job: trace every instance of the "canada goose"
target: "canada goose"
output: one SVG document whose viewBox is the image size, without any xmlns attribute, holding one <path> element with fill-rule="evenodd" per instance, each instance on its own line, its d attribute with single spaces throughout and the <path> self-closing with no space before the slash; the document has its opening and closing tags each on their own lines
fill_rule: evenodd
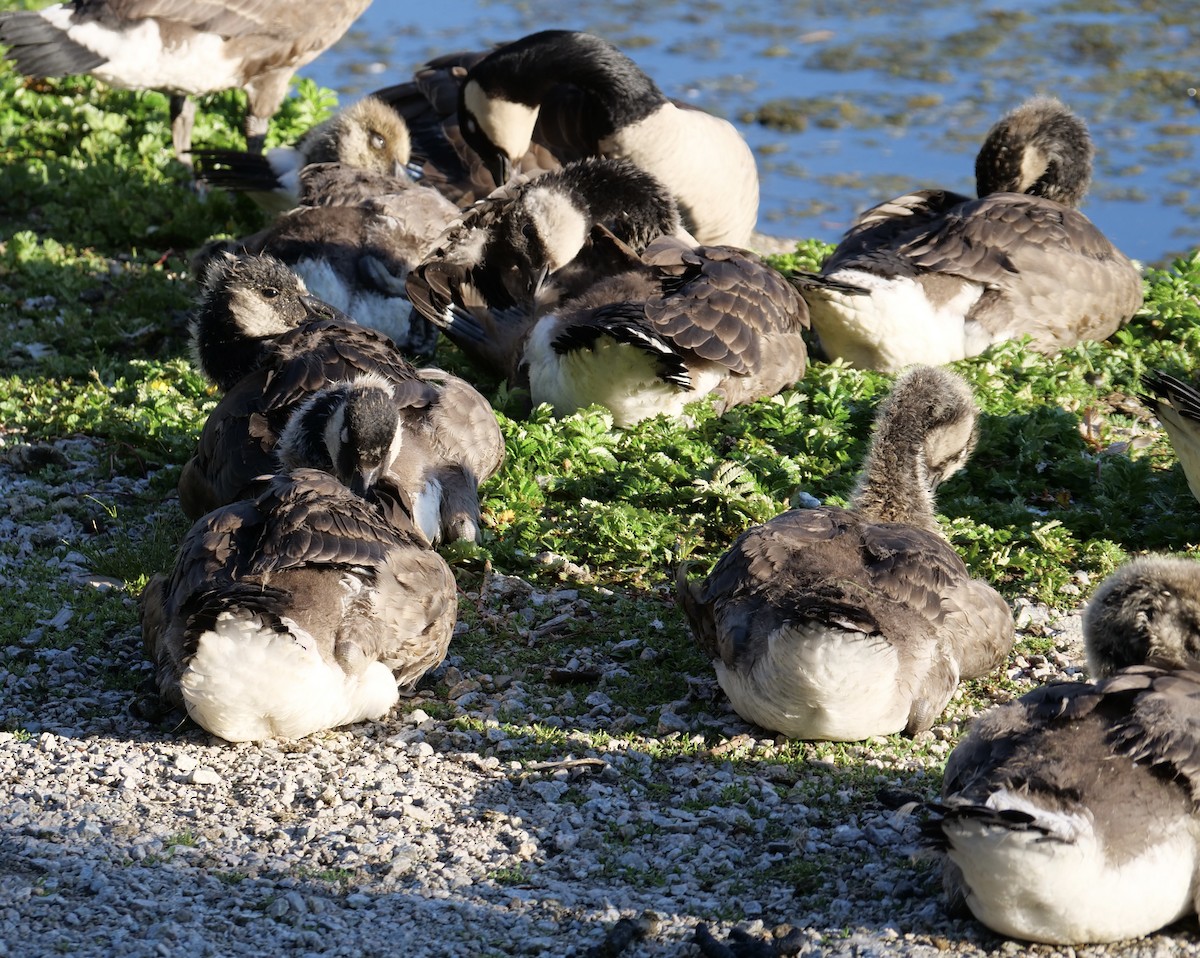
<svg viewBox="0 0 1200 958">
<path fill-rule="evenodd" d="M 685 236 L 675 202 L 660 181 L 628 161 L 587 157 L 538 178 L 516 178 L 474 205 L 452 224 L 408 280 L 408 293 L 418 311 L 440 327 L 478 364 L 511 379 L 526 330 L 532 324 L 536 298 L 566 299 L 595 282 L 598 277 L 629 266 L 628 246 L 640 254 L 652 240 L 668 234 Z M 618 249 L 605 242 L 593 245 L 591 231 L 598 224 L 625 244 Z M 482 322 L 490 335 L 481 335 L 476 327 Z"/>
<path fill-rule="evenodd" d="M 808 321 L 803 301 L 779 275 L 750 253 L 728 247 L 697 247 L 681 226 L 671 196 L 657 179 L 626 160 L 588 158 L 527 182 L 504 187 L 468 212 L 409 278 L 408 291 L 415 306 L 479 364 L 529 389 L 534 403 L 549 402 L 560 415 L 597 402 L 609 408 L 617 425 L 628 425 L 661 412 L 677 416 L 686 403 L 714 393 L 724 408 L 771 394 L 804 376 L 806 353 L 802 333 Z"/>
<path fill-rule="evenodd" d="M 503 439 L 490 405 L 471 385 L 438 369 L 415 369 L 388 337 L 342 318 L 320 318 L 294 325 L 273 323 L 258 288 L 274 281 L 276 289 L 284 289 L 291 272 L 268 256 L 216 261 L 193 325 L 199 367 L 225 391 L 206 421 L 195 452 L 180 474 L 179 493 L 182 508 L 192 519 L 249 494 L 257 477 L 277 471 L 277 443 L 297 408 L 326 388 L 361 379 L 388 387 L 401 435 L 391 423 L 376 429 L 392 429 L 391 461 L 387 471 L 412 503 L 422 531 L 431 542 L 460 537 L 474 538 L 478 531 L 478 484 L 494 474 L 504 459 Z M 222 350 L 242 375 L 230 382 Z M 244 346 L 238 333 L 251 328 L 261 331 Z M 357 454 L 357 444 L 343 438 L 347 451 Z M 309 459 L 303 465 L 323 465 Z M 288 300 L 281 292 L 274 300 Z"/>
<path fill-rule="evenodd" d="M 1091 177 L 1092 145 L 1085 124 L 1055 99 L 1038 96 L 1015 109 L 989 131 L 976 160 L 978 200 L 945 190 L 919 190 L 880 204 L 861 215 L 823 265 L 819 276 L 800 275 L 795 278 L 809 304 L 813 325 L 825 354 L 860 367 L 893 372 L 918 361 L 944 363 L 979 354 L 997 342 L 1028 335 L 1035 349 L 1051 354 L 1081 341 L 1107 338 L 1142 306 L 1142 283 L 1138 269 L 1077 209 Z M 856 294 L 828 285 L 860 287 Z"/>
<path fill-rule="evenodd" d="M 285 211 L 268 227 L 242 239 L 210 241 L 193 262 L 194 268 L 217 253 L 269 254 L 288 265 L 305 283 L 311 293 L 365 325 L 383 332 L 409 353 L 427 355 L 436 347 L 437 329 L 411 309 L 404 285 L 408 272 L 429 253 L 447 225 L 458 215 L 458 209 L 434 189 L 417 186 L 403 179 L 391 178 L 389 191 L 355 201 L 351 198 L 365 183 L 380 187 L 386 183 L 377 173 L 362 176 L 337 164 L 319 164 L 306 167 L 300 176 L 305 192 L 318 202 Z M 331 203 L 324 190 L 344 192 L 347 203 Z"/>
<path fill-rule="evenodd" d="M 621 428 L 658 414 L 679 416 L 686 404 L 709 395 L 717 398 L 718 412 L 774 394 L 804 377 L 807 353 L 802 331 L 808 327 L 808 314 L 802 299 L 780 274 L 752 253 L 726 246 L 689 246 L 671 235 L 652 242 L 641 257 L 631 258 L 629 269 L 600 280 L 576 297 L 540 309 L 521 351 L 518 374 L 527 381 L 534 404 L 549 403 L 560 416 L 595 403 L 607 407 Z"/>
<path fill-rule="evenodd" d="M 678 572 L 678 599 L 699 645 L 712 657 L 719 682 L 736 710 L 744 719 L 794 738 L 851 741 L 903 731 L 910 736 L 932 727 L 962 679 L 984 675 L 1003 661 L 1014 641 L 1013 616 L 1003 599 L 986 583 L 972 578 L 956 551 L 940 536 L 934 514 L 934 489 L 967 461 L 975 445 L 977 412 L 970 390 L 959 377 L 937 367 L 918 367 L 900 378 L 879 410 L 869 453 L 850 508 L 794 509 L 742 534 L 703 583 L 688 582 L 685 565 Z"/>
<path fill-rule="evenodd" d="M 1200 501 L 1200 390 L 1178 378 L 1160 370 L 1150 372 L 1143 376 L 1142 382 L 1152 395 L 1142 397 L 1163 425 L 1182 468 L 1194 498 Z"/>
<path fill-rule="evenodd" d="M 398 686 L 410 686 L 445 657 L 456 618 L 455 581 L 446 563 L 414 534 L 382 520 L 372 505 L 323 472 L 303 470 L 270 478 L 261 494 L 202 516 L 185 537 L 172 573 L 152 577 L 141 597 L 141 623 L 147 655 L 154 664 L 160 694 L 210 732 L 231 741 L 290 738 L 385 715 L 398 700 Z"/>
<path fill-rule="evenodd" d="M 506 182 L 511 162 L 527 153 L 536 125 L 542 140 L 561 161 L 595 155 L 626 158 L 659 178 L 674 195 L 686 227 L 700 243 L 748 246 L 757 217 L 759 197 L 757 169 L 752 151 L 733 125 L 724 119 L 673 103 L 635 63 L 605 39 L 579 32 L 547 29 L 498 48 L 470 68 L 460 91 L 459 126 L 465 141 L 488 163 L 497 182 Z"/>
<path fill-rule="evenodd" d="M 112 86 L 133 90 L 156 89 L 171 94 L 172 139 L 177 158 L 189 163 L 195 106 L 188 96 L 209 94 L 233 87 L 243 88 L 248 96 L 245 129 L 248 150 L 261 151 L 269 122 L 283 100 L 294 71 L 309 62 L 339 39 L 371 0 L 208 0 L 202 3 L 182 3 L 177 0 L 76 0 L 35 11 L 13 11 L 0 14 L 0 39 L 20 72 L 34 78 L 89 74 Z"/>
<path fill-rule="evenodd" d="M 1196 912 L 1200 879 L 1200 687 L 1200 564 L 1180 558 L 1150 557 L 1133 561 L 1106 580 L 1085 611 L 1084 630 L 1094 681 L 1045 685 L 978 718 L 948 760 L 940 803 L 927 827 L 930 842 L 945 853 L 945 887 L 953 904 L 962 901 L 979 920 L 1001 934 L 1059 945 L 1137 938 Z"/>
<path fill-rule="evenodd" d="M 284 471 L 310 466 L 332 474 L 357 493 L 365 495 L 385 476 L 405 493 L 412 520 L 429 543 L 478 538 L 480 522 L 478 483 L 495 472 L 504 453 L 493 411 L 466 382 L 433 369 L 418 370 L 424 404 L 405 400 L 412 389 L 367 372 L 350 381 L 334 383 L 318 389 L 292 409 L 273 450 Z"/>
<path fill-rule="evenodd" d="M 312 164 L 338 163 L 345 167 L 407 180 L 406 166 L 411 155 L 411 141 L 407 124 L 389 105 L 375 97 L 367 96 L 349 105 L 307 131 L 291 146 L 277 147 L 264 152 L 211 149 L 199 149 L 192 152 L 197 162 L 197 178 L 213 187 L 248 192 L 267 212 L 280 213 L 300 202 L 302 172 Z M 307 197 L 312 200 L 314 191 L 310 184 Z"/>
</svg>

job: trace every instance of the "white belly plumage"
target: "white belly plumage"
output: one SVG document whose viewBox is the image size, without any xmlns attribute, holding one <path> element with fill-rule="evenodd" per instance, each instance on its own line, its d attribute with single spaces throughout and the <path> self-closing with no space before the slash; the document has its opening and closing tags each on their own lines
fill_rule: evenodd
<svg viewBox="0 0 1200 958">
<path fill-rule="evenodd" d="M 1046 810 L 1024 797 L 1000 790 L 989 797 L 987 806 L 998 809 L 1010 808 L 1033 814 L 1038 824 L 1051 829 L 1050 836 L 1034 830 L 1017 830 L 986 820 L 967 818 L 948 821 L 943 825 L 952 847 L 947 855 L 958 867 L 969 890 L 966 903 L 976 917 L 997 932 L 1028 940 L 1058 944 L 1116 941 L 1146 935 L 1192 912 L 1197 888 L 1196 830 L 1190 821 L 1180 821 L 1178 829 L 1151 843 L 1139 856 L 1117 865 L 1108 859 L 1086 808 L 1073 813 Z M 1122 827 L 1137 827 L 1134 814 Z"/>
<path fill-rule="evenodd" d="M 240 85 L 241 80 L 236 63 L 225 54 L 223 39 L 214 35 L 194 34 L 185 42 L 169 49 L 165 47 L 158 24 L 150 19 L 134 23 L 119 31 L 109 29 L 94 21 L 71 24 L 70 19 L 71 4 L 43 10 L 43 18 L 67 34 L 72 41 L 105 57 L 107 62 L 91 72 L 99 79 L 114 86 L 133 89 L 160 89 L 182 94 L 202 94 Z"/>
<path fill-rule="evenodd" d="M 554 323 L 547 318 L 539 322 L 530 336 L 524 353 L 529 371 L 531 397 L 535 404 L 547 403 L 553 406 L 557 415 L 565 415 L 593 404 L 600 404 L 611 410 L 615 425 L 624 427 L 660 413 L 678 417 L 685 405 L 706 395 L 721 382 L 721 368 L 711 364 L 693 370 L 691 390 L 685 390 L 660 379 L 655 358 L 644 350 L 620 343 L 607 336 L 598 337 L 593 347 L 574 350 L 564 354 L 557 353 L 550 342 L 559 332 Z"/>
<path fill-rule="evenodd" d="M 978 284 L 965 284 L 960 294 L 935 309 L 918 283 L 908 278 L 885 278 L 871 273 L 848 269 L 831 274 L 831 279 L 870 290 L 869 294 L 850 294 L 828 289 L 805 290 L 812 324 L 830 358 L 841 358 L 855 366 L 893 373 L 916 363 L 938 365 L 976 355 L 998 340 L 977 322 L 964 322 L 964 317 L 985 290 Z"/>
<path fill-rule="evenodd" d="M 272 738 L 298 738 L 320 730 L 384 716 L 398 701 L 398 688 L 393 674 L 383 663 L 373 662 L 359 675 L 349 675 L 336 664 L 321 657 L 315 638 L 285 619 L 290 631 L 280 633 L 263 627 L 258 615 L 236 615 L 226 612 L 219 616 L 213 630 L 204 633 L 179 682 L 188 714 L 205 729 L 230 741 L 251 741 Z"/>
<path fill-rule="evenodd" d="M 738 714 L 750 721 L 793 738 L 808 740 L 853 741 L 900 731 L 906 726 L 911 706 L 911 691 L 901 687 L 896 649 L 882 637 L 806 623 L 783 626 L 769 635 L 767 649 L 746 673 L 730 669 L 719 659 L 715 663 L 718 680 Z"/>
</svg>

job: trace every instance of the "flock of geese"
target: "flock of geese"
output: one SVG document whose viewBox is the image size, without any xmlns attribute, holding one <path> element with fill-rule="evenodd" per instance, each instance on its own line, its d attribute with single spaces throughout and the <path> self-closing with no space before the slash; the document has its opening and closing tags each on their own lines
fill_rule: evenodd
<svg viewBox="0 0 1200 958">
<path fill-rule="evenodd" d="M 935 489 L 966 462 L 976 444 L 978 412 L 968 385 L 940 365 L 1021 336 L 1046 353 L 1112 333 L 1141 307 L 1141 273 L 1078 210 L 1091 176 L 1092 146 L 1085 124 L 1054 98 L 1036 97 L 993 126 L 976 158 L 977 197 L 920 189 L 863 212 L 819 272 L 785 278 L 752 253 L 759 190 L 754 156 L 731 123 L 671 101 L 634 62 L 602 38 L 572 31 L 541 31 L 490 51 L 451 54 L 340 112 L 289 147 L 261 153 L 262 135 L 293 71 L 334 41 L 368 2 L 80 0 L 44 11 L 0 14 L 0 39 L 19 70 L 36 77 L 88 72 L 113 85 L 169 91 L 175 150 L 210 187 L 248 190 L 278 216 L 256 235 L 208 243 L 194 260 L 202 286 L 190 329 L 196 364 L 222 393 L 178 482 L 181 505 L 194 522 L 170 574 L 154 576 L 141 599 L 143 636 L 163 698 L 229 741 L 298 736 L 387 714 L 405 687 L 444 659 L 456 622 L 455 578 L 435 547 L 479 535 L 479 486 L 501 467 L 505 446 L 489 402 L 467 380 L 415 364 L 445 335 L 491 380 L 502 379 L 562 414 L 599 402 L 622 427 L 709 396 L 722 409 L 772 394 L 803 378 L 810 355 L 900 374 L 879 410 L 863 471 L 849 507 L 797 508 L 743 534 L 701 582 L 678 570 L 678 603 L 734 708 L 749 721 L 793 738 L 843 740 L 930 729 L 963 679 L 988 674 L 1006 660 L 1015 638 L 1010 608 L 990 585 L 974 578 L 938 529 Z M 1049 684 L 982 716 L 949 758 L 941 800 L 928 808 L 928 841 L 944 853 L 947 893 L 1000 934 L 1070 944 L 1142 936 L 1195 911 L 1200 891 L 1200 576 L 1191 560 L 1154 556 L 1133 561 L 1103 583 L 1084 613 L 1091 682 Z M 192 149 L 190 96 L 236 85 L 247 90 L 247 152 Z M 1145 385 L 1200 498 L 1200 395 L 1187 383 L 1158 372 Z"/>
</svg>

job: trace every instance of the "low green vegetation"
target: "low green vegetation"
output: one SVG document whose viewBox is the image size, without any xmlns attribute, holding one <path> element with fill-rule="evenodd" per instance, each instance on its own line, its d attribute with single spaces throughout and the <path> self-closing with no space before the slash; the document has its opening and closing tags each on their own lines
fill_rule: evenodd
<svg viewBox="0 0 1200 958">
<path fill-rule="evenodd" d="M 186 317 L 196 292 L 187 257 L 210 236 L 248 232 L 262 224 L 261 214 L 244 198 L 194 191 L 187 173 L 171 156 L 164 96 L 104 90 L 89 80 L 29 82 L 0 67 L 0 457 L 51 489 L 70 474 L 71 494 L 15 496 L 5 507 L 14 519 L 46 525 L 24 548 L 0 542 L 0 557 L 13 570 L 0 647 L 22 644 L 40 627 L 46 648 L 70 641 L 92 650 L 115 641 L 137 645 L 136 597 L 149 575 L 168 568 L 187 523 L 170 497 L 215 395 L 187 358 Z M 582 647 L 610 648 L 635 637 L 642 645 L 617 660 L 630 678 L 604 690 L 623 714 L 647 717 L 651 734 L 660 708 L 689 695 L 688 677 L 708 673 L 672 603 L 675 568 L 686 559 L 700 576 L 740 532 L 807 496 L 844 503 L 862 461 L 875 408 L 892 384 L 888 376 L 815 361 L 802 382 L 778 396 L 718 416 L 701 402 L 684 422 L 653 420 L 619 432 L 598 408 L 557 420 L 545 407 L 515 419 L 520 398 L 484 384 L 497 406 L 509 453 L 504 468 L 485 488 L 482 544 L 446 550 L 464 589 L 462 617 L 471 626 L 452 647 L 466 672 L 513 675 L 558 703 L 572 687 L 548 681 Z M 1140 374 L 1156 366 L 1187 374 L 1200 365 L 1199 255 L 1147 273 L 1145 310 L 1108 342 L 1082 346 L 1048 359 L 1015 342 L 955 366 L 972 384 L 983 412 L 982 439 L 972 463 L 940 491 L 943 529 L 975 572 L 1006 595 L 1071 610 L 1124 558 L 1153 549 L 1198 554 L 1200 513 L 1165 437 L 1138 398 Z M 592 612 L 538 632 L 559 612 L 555 604 L 531 605 L 527 620 L 477 597 L 486 570 L 523 577 L 542 593 L 575 588 Z M 589 690 L 583 678 L 574 712 L 562 705 L 562 728 L 539 725 L 546 716 L 504 716 L 504 733 L 532 755 L 586 747 L 570 726 Z M 752 744 L 721 759 L 826 765 L 840 777 L 857 760 L 852 748 L 791 743 L 764 757 Z M 302 81 L 274 123 L 271 142 L 288 141 L 335 106 L 331 93 Z M 194 138 L 199 145 L 238 145 L 238 93 L 203 100 Z M 661 735 L 650 745 L 636 729 L 599 737 L 666 757 L 718 747 L 715 732 Z M 84 593 L 54 569 L 73 552 L 116 587 Z M 937 748 L 889 738 L 895 768 L 923 768 L 944 758 Z M 1000 677 L 965 688 L 956 707 L 975 708 L 1014 690 Z M 828 247 L 808 241 L 772 262 L 781 269 L 815 268 Z M 108 489 L 114 477 L 149 478 L 135 492 L 79 494 L 81 488 Z M 43 625 L 66 605 L 74 611 L 70 631 Z M 461 357 L 443 343 L 437 362 L 466 373 Z M 53 520 L 71 516 L 80 538 L 64 541 Z M 452 707 L 429 701 L 425 711 L 450 721 Z M 1045 639 L 1032 634 L 1027 651 L 1046 652 Z M 63 440 L 90 439 L 86 455 Z"/>
</svg>

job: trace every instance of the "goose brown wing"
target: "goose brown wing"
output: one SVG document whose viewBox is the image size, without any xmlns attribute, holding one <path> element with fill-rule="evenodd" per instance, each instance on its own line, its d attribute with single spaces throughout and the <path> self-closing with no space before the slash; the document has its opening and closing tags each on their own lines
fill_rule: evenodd
<svg viewBox="0 0 1200 958">
<path fill-rule="evenodd" d="M 808 313 L 798 293 L 777 271 L 765 265 L 757 256 L 731 247 L 715 246 L 691 248 L 671 237 L 652 242 L 642 260 L 659 271 L 662 294 L 647 301 L 645 315 L 654 329 L 677 347 L 702 359 L 720 364 L 740 375 L 752 375 L 763 365 L 764 342 L 775 333 L 795 332 L 808 326 Z"/>
<path fill-rule="evenodd" d="M 184 466 L 178 486 L 181 507 L 186 515 L 194 520 L 211 511 L 243 497 L 255 477 L 276 472 L 276 463 L 273 450 L 282 421 L 269 415 L 263 400 L 264 387 L 272 379 L 270 370 L 261 370 L 242 379 L 223 396 L 206 420 L 193 455 Z"/>
<path fill-rule="evenodd" d="M 827 276 L 839 270 L 858 269 L 885 276 L 911 276 L 915 267 L 902 251 L 905 241 L 914 236 L 919 236 L 933 229 L 954 208 L 971 201 L 970 197 L 946 190 L 920 190 L 886 201 L 862 213 L 840 241 L 834 251 L 821 267 L 821 275 Z"/>
<path fill-rule="evenodd" d="M 353 494 L 334 478 L 317 470 L 304 469 L 273 477 L 254 503 L 261 518 L 261 533 L 253 553 L 247 556 L 246 574 L 268 578 L 273 573 L 314 564 L 373 567 L 382 559 L 388 547 L 396 543 L 396 534 L 369 502 Z"/>
<path fill-rule="evenodd" d="M 1148 667 L 1144 669 L 1129 669 L 1106 680 L 1099 686 L 1107 694 L 1128 694 L 1131 689 L 1137 695 L 1128 716 L 1117 723 L 1113 736 L 1117 747 L 1135 761 L 1148 763 L 1183 781 L 1187 786 L 1195 803 L 1200 804 L 1200 674 L 1186 670 L 1160 670 Z"/>
</svg>

